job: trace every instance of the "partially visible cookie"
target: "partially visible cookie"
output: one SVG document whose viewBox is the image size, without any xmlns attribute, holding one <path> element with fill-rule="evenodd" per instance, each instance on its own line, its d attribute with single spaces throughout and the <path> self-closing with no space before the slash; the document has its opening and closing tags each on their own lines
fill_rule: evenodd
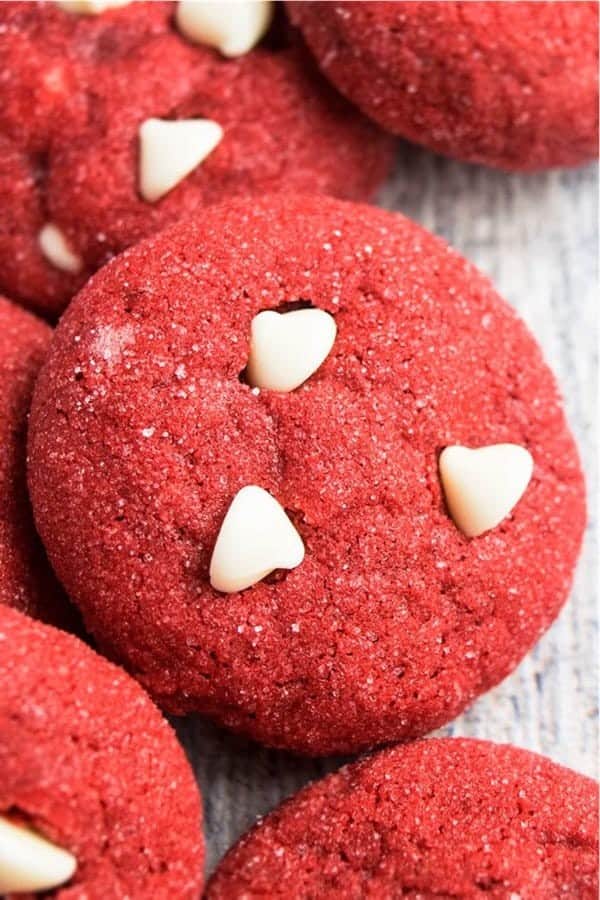
<svg viewBox="0 0 600 900">
<path fill-rule="evenodd" d="M 56 316 L 89 275 L 117 252 L 170 223 L 229 196 L 279 190 L 302 190 L 368 199 L 390 167 L 393 144 L 389 138 L 332 89 L 318 71 L 297 34 L 285 29 L 270 33 L 260 45 L 233 58 L 182 31 L 175 4 L 138 2 L 90 16 L 67 12 L 58 3 L 7 3 L 0 4 L 0 141 L 0 290 L 49 316 Z"/>
<path fill-rule="evenodd" d="M 0 296 L 0 602 L 52 623 L 66 625 L 74 620 L 74 613 L 53 574 L 34 526 L 26 484 L 26 439 L 28 415 L 35 381 L 48 349 L 52 333 L 50 327 Z"/>
<path fill-rule="evenodd" d="M 594 2 L 334 2 L 291 2 L 287 4 L 293 22 L 300 27 L 326 76 L 368 115 L 390 131 L 443 154 L 504 169 L 533 170 L 576 165 L 596 158 L 598 149 L 598 5 Z"/>
<path fill-rule="evenodd" d="M 172 731 L 140 687 L 121 670 L 104 660 L 73 636 L 33 621 L 12 610 L 0 606 L 0 893 L 56 887 L 53 897 L 74 900 L 127 897 L 131 900 L 158 898 L 198 899 L 202 888 L 204 851 L 201 806 L 193 774 Z M 39 847 L 32 839 L 32 834 L 50 844 Z"/>
<path fill-rule="evenodd" d="M 598 784 L 543 757 L 511 746 L 464 739 L 427 740 L 396 748 L 347 767 L 306 788 L 258 823 L 227 855 L 208 884 L 206 900 L 248 900 L 261 897 L 306 900 L 392 900 L 401 898 L 496 898 L 502 900 L 596 900 L 598 889 Z"/>
</svg>

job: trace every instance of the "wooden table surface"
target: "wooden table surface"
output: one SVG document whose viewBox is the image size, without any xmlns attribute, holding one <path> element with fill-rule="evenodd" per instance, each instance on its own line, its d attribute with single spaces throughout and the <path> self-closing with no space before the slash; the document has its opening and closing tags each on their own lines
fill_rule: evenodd
<svg viewBox="0 0 600 900">
<path fill-rule="evenodd" d="M 379 196 L 382 205 L 405 213 L 449 241 L 491 277 L 502 295 L 518 309 L 540 341 L 562 387 L 572 427 L 578 439 L 587 475 L 590 506 L 588 534 L 571 599 L 554 625 L 514 674 L 441 732 L 504 741 L 541 752 L 580 771 L 597 776 L 598 699 L 597 586 L 596 428 L 597 424 L 598 186 L 596 167 L 531 175 L 508 175 L 439 158 L 405 144 L 400 148 L 396 172 Z M 222 732 L 197 717 L 179 721 L 176 728 L 190 756 L 203 791 L 208 849 L 207 867 L 210 872 L 226 850 L 253 822 L 300 786 L 339 766 L 340 759 L 304 760 L 279 752 L 269 751 Z"/>
</svg>

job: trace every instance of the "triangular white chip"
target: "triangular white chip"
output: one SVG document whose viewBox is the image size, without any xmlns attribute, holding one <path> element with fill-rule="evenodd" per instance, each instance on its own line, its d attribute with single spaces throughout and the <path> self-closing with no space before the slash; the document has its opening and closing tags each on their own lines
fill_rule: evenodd
<svg viewBox="0 0 600 900">
<path fill-rule="evenodd" d="M 98 15 L 109 9 L 116 8 L 128 5 L 133 0 L 59 0 L 58 5 L 66 11 L 74 14 L 91 15 Z"/>
<path fill-rule="evenodd" d="M 230 0 L 226 2 L 204 2 L 204 0 L 182 0 L 177 6 L 175 20 L 179 31 L 191 41 L 218 49 L 223 55 L 230 58 L 240 56 L 251 50 L 260 40 L 268 29 L 273 16 L 274 4 L 269 0 Z"/>
<path fill-rule="evenodd" d="M 73 274 L 80 272 L 84 264 L 82 259 L 72 248 L 64 234 L 59 227 L 52 223 L 47 223 L 41 229 L 38 235 L 38 243 L 43 255 L 53 266 L 63 271 Z"/>
<path fill-rule="evenodd" d="M 250 350 L 246 371 L 246 379 L 251 386 L 282 392 L 290 392 L 307 380 L 322 364 L 330 352 L 336 338 L 336 322 L 328 312 L 314 308 L 307 308 L 280 314 L 274 311 L 265 311 L 255 316 L 251 324 Z"/>
<path fill-rule="evenodd" d="M 69 880 L 76 870 L 77 862 L 74 856 L 53 844 L 31 830 L 15 824 L 4 817 L 0 815 L 0 894 L 42 891 L 49 891 Z"/>
<path fill-rule="evenodd" d="M 475 449 L 459 446 L 451 446 L 444 449 L 439 458 L 440 475 L 449 512 L 458 528 L 468 537 L 475 537 L 497 526 L 512 510 L 523 495 L 529 483 L 533 470 L 533 460 L 530 453 L 523 447 L 513 444 L 498 444 Z"/>
<path fill-rule="evenodd" d="M 139 131 L 140 147 L 139 189 L 143 198 L 151 203 L 157 201 L 171 190 L 209 156 L 223 138 L 223 130 L 217 122 L 207 119 L 165 120 L 150 118 L 142 124 Z"/>
<path fill-rule="evenodd" d="M 238 592 L 258 582 L 275 569 L 293 569 L 301 563 L 304 557 L 304 544 L 282 507 L 272 495 L 258 486 L 250 485 L 241 489 L 234 498 L 223 521 L 213 552 L 209 572 L 211 584 L 216 590 L 226 593 Z"/>
</svg>

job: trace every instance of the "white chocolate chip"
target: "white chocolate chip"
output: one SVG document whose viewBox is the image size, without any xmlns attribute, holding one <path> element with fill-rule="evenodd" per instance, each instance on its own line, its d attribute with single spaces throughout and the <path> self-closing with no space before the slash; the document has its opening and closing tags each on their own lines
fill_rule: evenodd
<svg viewBox="0 0 600 900">
<path fill-rule="evenodd" d="M 38 235 L 38 243 L 43 254 L 52 265 L 61 270 L 73 274 L 78 274 L 82 269 L 84 264 L 82 259 L 71 247 L 62 231 L 55 225 L 50 222 L 43 226 Z"/>
<path fill-rule="evenodd" d="M 0 815 L 0 894 L 35 891 L 48 891 L 68 881 L 76 871 L 77 861 L 73 855 L 48 841 L 28 828 L 17 825 Z"/>
<path fill-rule="evenodd" d="M 133 0 L 58 0 L 58 6 L 68 12 L 73 14 L 92 15 L 98 15 L 111 8 L 116 8 L 128 5 Z"/>
<path fill-rule="evenodd" d="M 476 537 L 498 525 L 512 510 L 524 494 L 533 473 L 533 460 L 530 453 L 523 447 L 513 444 L 498 444 L 475 449 L 459 446 L 451 446 L 444 449 L 439 458 L 440 475 L 449 512 L 458 528 L 468 537 Z"/>
<path fill-rule="evenodd" d="M 142 123 L 139 131 L 140 150 L 139 186 L 142 197 L 149 202 L 157 201 L 171 190 L 205 160 L 220 142 L 223 136 L 223 131 L 220 125 L 214 121 L 206 119 L 194 119 L 170 121 L 151 118 Z"/>
<path fill-rule="evenodd" d="M 209 572 L 211 584 L 216 590 L 226 593 L 238 592 L 258 582 L 276 569 L 292 569 L 300 565 L 304 557 L 304 546 L 301 538 L 278 501 L 265 490 L 257 486 L 250 485 L 241 489 L 234 498 L 223 521 L 213 552 Z"/>
<path fill-rule="evenodd" d="M 274 4 L 269 0 L 230 0 L 230 2 L 204 2 L 204 0 L 183 0 L 178 3 L 175 18 L 177 27 L 183 35 L 193 42 L 216 48 L 223 55 L 230 58 L 241 56 L 251 50 L 261 39 L 269 28 L 274 13 Z"/>
<path fill-rule="evenodd" d="M 290 392 L 307 380 L 322 364 L 330 352 L 335 340 L 337 328 L 334 318 L 327 312 L 313 307 L 280 314 L 274 311 L 265 311 L 255 316 L 251 324 L 250 350 L 246 372 L 246 379 L 250 386 L 282 392 Z"/>
</svg>

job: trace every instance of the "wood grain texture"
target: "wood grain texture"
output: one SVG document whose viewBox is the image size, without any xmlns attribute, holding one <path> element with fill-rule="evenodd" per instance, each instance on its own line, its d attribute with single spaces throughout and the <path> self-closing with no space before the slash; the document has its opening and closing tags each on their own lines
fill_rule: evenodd
<svg viewBox="0 0 600 900">
<path fill-rule="evenodd" d="M 400 146 L 396 172 L 379 197 L 382 206 L 402 211 L 454 245 L 491 277 L 502 295 L 518 309 L 541 343 L 561 385 L 571 424 L 578 439 L 587 475 L 590 500 L 590 523 L 573 593 L 559 619 L 514 674 L 441 732 L 506 741 L 543 753 L 584 773 L 597 775 L 598 686 L 597 681 L 597 509 L 593 501 L 597 495 L 597 434 L 598 184 L 596 167 L 526 176 L 504 174 L 443 159 L 407 145 Z M 262 814 L 307 782 L 339 766 L 341 759 L 305 760 L 264 749 L 224 733 L 196 717 L 178 722 L 176 727 L 193 763 L 204 794 L 209 872 L 230 845 Z"/>
</svg>

